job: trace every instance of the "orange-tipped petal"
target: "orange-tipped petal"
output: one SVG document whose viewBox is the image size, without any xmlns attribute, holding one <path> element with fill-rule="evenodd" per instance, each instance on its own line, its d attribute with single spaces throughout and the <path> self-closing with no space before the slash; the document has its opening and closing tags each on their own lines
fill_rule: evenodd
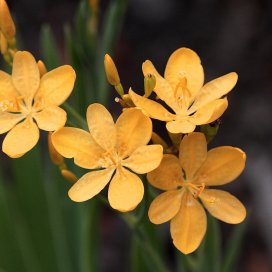
<svg viewBox="0 0 272 272">
<path fill-rule="evenodd" d="M 57 106 L 62 104 L 70 95 L 73 89 L 76 77 L 74 69 L 69 65 L 64 65 L 57 68 L 46 73 L 42 76 L 40 86 L 38 91 L 35 97 L 35 102 L 39 104 L 42 99 L 42 106 L 45 107 L 53 105 Z"/>
<path fill-rule="evenodd" d="M 182 197 L 181 203 L 181 207 L 179 211 L 175 217 L 171 220 L 170 227 L 171 234 L 174 244 L 182 253 L 187 254 L 191 253 L 196 250 L 199 246 L 206 232 L 207 224 L 207 218 L 204 210 L 202 206 L 190 193 L 186 191 Z"/>
<path fill-rule="evenodd" d="M 244 169 L 245 165 L 246 157 L 245 153 L 240 149 L 229 146 L 221 146 L 223 147 L 218 147 L 210 150 L 207 154 L 207 159 L 199 170 L 197 174 L 196 173 L 197 178 L 196 183 L 204 183 L 208 186 L 213 186 L 222 185 L 230 182 L 237 178 L 241 174 Z"/>
<path fill-rule="evenodd" d="M 111 178 L 114 171 L 114 169 L 106 169 L 102 170 L 99 170 L 90 172 L 81 177 L 71 188 L 68 193 L 69 196 L 73 201 L 78 202 L 82 202 L 90 199 L 99 193 L 107 185 Z"/>
<path fill-rule="evenodd" d="M 144 193 L 144 187 L 142 182 L 140 178 L 136 175 L 129 171 L 124 168 L 122 168 L 120 172 L 118 169 L 112 180 L 109 186 L 108 195 L 109 202 L 111 207 L 122 212 L 132 211 L 141 201 L 143 197 Z"/>
<path fill-rule="evenodd" d="M 225 95 L 233 89 L 236 84 L 238 79 L 238 75 L 234 72 L 232 72 L 225 75 L 215 79 L 205 84 L 201 89 L 195 98 L 195 101 L 190 109 L 190 112 L 193 112 L 199 109 L 207 104 L 212 101 L 220 98 Z"/>
<path fill-rule="evenodd" d="M 103 166 L 103 159 L 102 155 L 105 151 L 97 144 L 89 133 L 81 129 L 68 127 L 64 127 L 52 134 L 52 142 L 56 150 L 63 156 L 67 158 L 74 158 L 74 162 L 79 166 L 88 169 L 99 168 Z"/>
<path fill-rule="evenodd" d="M 241 223 L 245 219 L 246 215 L 246 210 L 243 204 L 235 197 L 229 193 L 221 190 L 207 189 L 200 194 L 200 197 L 205 207 L 212 215 L 218 219 L 231 224 L 236 224 Z"/>
<path fill-rule="evenodd" d="M 186 48 L 181 48 L 173 52 L 168 61 L 166 66 L 165 73 L 165 78 L 171 85 L 174 90 L 180 82 L 181 78 L 187 78 L 187 87 L 193 97 L 200 89 L 203 85 L 204 81 L 204 74 L 202 65 L 199 57 L 193 50 Z"/>
<path fill-rule="evenodd" d="M 89 129 L 92 136 L 97 143 L 103 148 L 108 151 L 113 150 L 116 146 L 116 128 L 112 117 L 108 110 L 102 105 L 97 103 L 94 103 L 89 106 L 87 110 L 87 120 Z"/>
<path fill-rule="evenodd" d="M 15 53 L 13 61 L 12 77 L 12 81 L 16 89 L 28 106 L 31 106 L 33 98 L 40 84 L 40 75 L 37 63 L 33 56 L 29 52 L 25 51 L 19 51 Z"/>
<path fill-rule="evenodd" d="M 153 170 L 158 167 L 162 159 L 163 155 L 163 149 L 161 145 L 145 145 L 147 146 L 142 146 L 135 150 L 130 156 L 130 157 L 123 161 L 122 164 L 124 166 L 139 174 L 142 174 L 147 173 Z"/>
<path fill-rule="evenodd" d="M 11 157 L 18 157 L 23 155 L 34 147 L 37 143 L 39 139 L 39 130 L 36 124 L 34 123 L 32 119 L 27 119 L 21 123 L 17 124 L 13 129 L 12 128 L 6 136 L 3 142 L 2 149 L 4 153 Z"/>
<path fill-rule="evenodd" d="M 207 144 L 206 139 L 203 133 L 195 132 L 193 132 L 184 137 L 181 142 L 179 152 L 179 157 L 180 163 L 185 172 L 187 180 L 191 180 L 194 176 L 197 171 L 204 162 L 206 160 L 207 154 Z"/>
<path fill-rule="evenodd" d="M 129 95 L 133 102 L 138 108 L 142 109 L 145 114 L 154 119 L 160 120 L 163 121 L 170 121 L 174 119 L 175 115 L 171 113 L 160 104 L 154 101 L 144 97 L 137 94 L 131 89 L 129 91 Z"/>
<path fill-rule="evenodd" d="M 156 197 L 151 204 L 148 211 L 148 215 L 151 222 L 155 224 L 161 224 L 170 220 L 177 214 L 180 208 L 181 204 L 181 199 L 182 195 L 181 191 L 177 190 L 172 190 L 163 193 Z"/>
<path fill-rule="evenodd" d="M 117 134 L 117 150 L 119 156 L 125 158 L 133 152 L 139 147 L 145 145 L 150 141 L 152 130 L 152 123 L 149 117 L 143 114 L 141 110 L 133 108 L 124 111 L 117 120 L 116 124 Z"/>
<path fill-rule="evenodd" d="M 170 190 L 177 189 L 178 185 L 179 187 L 183 181 L 182 172 L 181 166 L 180 166 L 178 158 L 176 156 L 168 154 L 165 154 L 158 168 L 147 174 L 147 178 L 150 184 L 155 187 L 162 190 Z"/>
<path fill-rule="evenodd" d="M 57 106 L 48 106 L 41 111 L 37 113 L 33 114 L 33 117 L 36 121 L 39 128 L 46 131 L 54 131 L 64 126 L 66 122 L 67 116 L 65 111 L 59 107 Z"/>
</svg>

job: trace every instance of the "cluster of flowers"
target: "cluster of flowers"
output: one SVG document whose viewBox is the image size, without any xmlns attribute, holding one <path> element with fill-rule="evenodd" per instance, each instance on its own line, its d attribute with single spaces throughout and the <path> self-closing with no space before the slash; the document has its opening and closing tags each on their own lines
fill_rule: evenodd
<svg viewBox="0 0 272 272">
<path fill-rule="evenodd" d="M 149 207 L 148 216 L 155 225 L 170 221 L 170 229 L 174 245 L 185 254 L 191 253 L 198 248 L 206 232 L 207 219 L 203 206 L 215 217 L 227 223 L 235 224 L 243 221 L 246 215 L 246 210 L 239 200 L 225 191 L 208 188 L 212 186 L 224 185 L 234 180 L 244 169 L 246 156 L 242 150 L 229 146 L 218 147 L 207 151 L 207 143 L 204 133 L 194 132 L 196 126 L 208 124 L 218 119 L 224 112 L 228 105 L 227 98 L 223 98 L 237 83 L 237 73 L 230 73 L 203 85 L 204 81 L 203 69 L 198 55 L 190 49 L 180 48 L 171 55 L 166 66 L 164 78 L 159 74 L 150 61 L 143 62 L 143 73 L 145 77 L 145 93 L 142 97 L 131 90 L 125 95 L 115 64 L 109 56 L 105 56 L 105 69 L 109 83 L 113 85 L 121 97 L 119 100 L 124 110 L 115 123 L 109 112 L 103 105 L 96 103 L 90 105 L 87 110 L 88 132 L 79 128 L 64 127 L 67 119 L 66 113 L 60 106 L 71 94 L 76 77 L 75 72 L 71 66 L 65 65 L 48 72 L 41 61 L 37 62 L 29 52 L 18 51 L 12 46 L 12 76 L 0 70 L 0 134 L 7 133 L 2 145 L 2 151 L 12 158 L 18 158 L 30 150 L 37 144 L 39 137 L 39 129 L 55 133 L 50 136 L 50 150 L 58 157 L 73 158 L 75 164 L 90 171 L 75 182 L 69 192 L 69 196 L 73 201 L 80 202 L 88 200 L 95 196 L 109 183 L 108 198 L 111 207 L 122 212 L 133 211 L 142 200 L 144 195 L 143 182 L 137 174 L 147 174 L 147 180 L 154 187 L 164 191 L 155 198 Z M 175 143 L 175 148 L 169 148 L 162 138 L 152 131 L 152 122 L 150 118 L 165 121 L 167 130 Z M 0 0 L 0 14 L 8 14 L 5 20 L 0 20 L 1 40 L 6 39 L 5 30 L 14 24 L 4 0 Z M 161 101 L 168 106 L 172 113 L 163 105 L 149 98 L 153 92 L 157 95 L 156 99 Z M 15 37 L 15 29 L 12 36 L 7 36 L 9 40 Z M 152 137 L 153 144 L 148 145 Z M 61 158 L 57 164 L 63 163 Z"/>
</svg>

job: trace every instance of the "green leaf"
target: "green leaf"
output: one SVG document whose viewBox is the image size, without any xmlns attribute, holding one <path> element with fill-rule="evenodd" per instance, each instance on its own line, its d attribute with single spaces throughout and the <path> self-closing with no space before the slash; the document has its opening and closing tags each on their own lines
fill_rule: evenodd
<svg viewBox="0 0 272 272">
<path fill-rule="evenodd" d="M 57 47 L 57 45 L 54 36 L 50 27 L 48 24 L 42 25 L 40 41 L 42 54 L 42 55 L 47 68 L 49 70 L 53 69 L 59 66 L 61 62 L 60 59 L 60 53 Z"/>
<path fill-rule="evenodd" d="M 236 226 L 230 237 L 227 242 L 226 249 L 224 253 L 224 256 L 223 263 L 221 271 L 224 272 L 231 272 L 235 271 L 235 267 L 239 257 L 241 256 L 241 250 L 243 239 L 245 235 L 247 228 L 248 221 L 247 220 L 242 223 Z"/>
</svg>

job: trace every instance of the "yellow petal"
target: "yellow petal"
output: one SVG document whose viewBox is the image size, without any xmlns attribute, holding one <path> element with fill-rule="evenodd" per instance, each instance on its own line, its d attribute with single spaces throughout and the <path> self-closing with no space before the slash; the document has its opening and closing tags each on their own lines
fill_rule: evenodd
<svg viewBox="0 0 272 272">
<path fill-rule="evenodd" d="M 103 148 L 108 151 L 114 149 L 116 146 L 116 128 L 112 117 L 108 110 L 102 105 L 97 103 L 94 103 L 89 106 L 87 110 L 87 120 L 89 129 L 92 136 L 97 143 Z"/>
<path fill-rule="evenodd" d="M 124 168 L 122 168 L 121 171 L 117 171 L 112 180 L 110 184 L 108 192 L 108 196 L 109 202 L 112 208 L 116 209 L 122 212 L 132 211 L 141 201 L 143 197 L 144 193 L 144 187 L 142 182 L 140 178 L 136 175 L 132 173 Z"/>
<path fill-rule="evenodd" d="M 190 118 L 190 122 L 196 125 L 201 125 L 210 123 L 216 120 L 224 113 L 227 108 L 228 104 L 228 102 L 226 98 L 222 99 L 218 99 L 208 103 L 208 104 L 197 110 L 195 114 L 189 117 Z"/>
<path fill-rule="evenodd" d="M 43 61 L 41 60 L 40 59 L 37 63 L 40 74 L 40 77 L 44 76 L 43 75 L 47 73 L 47 69 Z"/>
<path fill-rule="evenodd" d="M 124 158 L 131 154 L 136 149 L 141 146 L 146 145 L 150 141 L 152 130 L 152 123 L 149 117 L 143 114 L 141 110 L 133 108 L 124 111 L 117 120 L 116 124 L 117 134 L 117 149 L 119 156 Z"/>
<path fill-rule="evenodd" d="M 168 154 L 165 154 L 158 168 L 147 174 L 147 178 L 150 184 L 155 187 L 162 190 L 170 190 L 177 189 L 178 185 L 179 187 L 183 181 L 182 172 L 181 166 L 180 166 L 178 158 L 176 156 Z"/>
<path fill-rule="evenodd" d="M 245 219 L 246 215 L 246 210 L 243 204 L 235 197 L 227 192 L 221 190 L 207 189 L 200 194 L 200 197 L 205 207 L 212 215 L 218 219 L 231 224 L 236 224 L 241 223 Z"/>
<path fill-rule="evenodd" d="M 6 38 L 9 39 L 13 38 L 15 36 L 16 30 L 15 25 L 10 13 L 9 9 L 5 0 L 1 0 L 0 3 L 0 15 L 1 13 L 0 20 L 0 28 Z"/>
<path fill-rule="evenodd" d="M 198 109 L 199 109 L 210 102 L 219 98 L 220 98 L 230 92 L 236 84 L 238 79 L 238 75 L 234 72 L 232 72 L 225 75 L 215 79 L 209 82 L 203 86 L 195 98 L 195 102 L 194 103 L 190 109 L 190 112 L 192 112 Z"/>
<path fill-rule="evenodd" d="M 12 77 L 13 84 L 28 106 L 32 106 L 32 100 L 39 86 L 40 82 L 40 75 L 38 67 L 36 62 L 33 56 L 29 52 L 25 51 L 18 51 L 14 56 L 13 64 Z"/>
<path fill-rule="evenodd" d="M 69 196 L 73 201 L 78 202 L 82 202 L 90 199 L 96 195 L 107 185 L 111 178 L 114 171 L 114 169 L 105 169 L 103 170 L 93 171 L 86 174 L 79 179 L 71 188 L 68 193 Z"/>
<path fill-rule="evenodd" d="M 174 96 L 174 91 L 171 86 L 157 71 L 153 65 L 151 61 L 147 60 L 143 63 L 142 68 L 144 76 L 148 75 L 149 74 L 153 74 L 156 78 L 156 84 L 154 90 L 154 91 L 158 96 L 161 100 L 162 100 L 175 111 L 179 109 L 176 103 L 176 100 Z"/>
<path fill-rule="evenodd" d="M 165 78 L 171 85 L 174 90 L 179 83 L 182 77 L 186 77 L 187 81 L 187 87 L 193 97 L 200 89 L 203 85 L 204 81 L 204 74 L 202 65 L 199 57 L 193 50 L 186 48 L 181 48 L 172 53 L 167 63 L 165 71 Z"/>
<path fill-rule="evenodd" d="M 195 132 L 193 132 L 183 138 L 180 145 L 179 153 L 179 157 L 180 163 L 185 172 L 187 180 L 191 180 L 194 176 L 196 172 L 204 162 L 206 160 L 207 154 L 207 144 L 206 139 L 203 133 Z"/>
<path fill-rule="evenodd" d="M 155 224 L 160 224 L 168 221 L 172 219 L 178 212 L 180 208 L 181 204 L 181 199 L 182 195 L 181 191 L 177 190 L 172 190 L 163 193 L 156 197 L 151 204 L 148 211 L 148 215 L 151 222 Z"/>
<path fill-rule="evenodd" d="M 4 113 L 0 113 L 0 134 L 2 134 L 10 130 L 11 129 L 18 123 L 25 118 L 25 115 L 21 114 L 14 114 L 7 112 L 2 112 Z"/>
<path fill-rule="evenodd" d="M 207 220 L 205 212 L 201 204 L 188 192 L 184 192 L 181 202 L 181 207 L 179 211 L 175 217 L 171 220 L 170 227 L 171 234 L 173 241 L 174 245 L 184 254 L 188 254 L 196 250 L 199 246 L 206 232 L 207 224 Z"/>
<path fill-rule="evenodd" d="M 206 160 L 196 175 L 197 177 L 197 183 L 204 183 L 209 186 L 213 186 L 222 185 L 231 182 L 239 176 L 243 170 L 245 166 L 246 155 L 242 150 L 229 146 L 223 146 L 212 149 L 208 152 Z"/>
<path fill-rule="evenodd" d="M 11 157 L 16 157 L 21 156 L 33 148 L 37 143 L 39 139 L 39 130 L 36 124 L 30 119 L 27 119 L 21 123 L 17 124 L 14 128 L 9 131 L 5 138 L 3 142 L 2 149 L 4 153 Z"/>
<path fill-rule="evenodd" d="M 19 96 L 18 95 L 18 94 L 12 83 L 12 79 L 10 75 L 2 71 L 0 71 L 0 102 L 4 100 L 14 101 L 15 97 Z"/>
<path fill-rule="evenodd" d="M 37 113 L 33 114 L 33 118 L 35 119 L 37 123 L 39 128 L 46 131 L 54 131 L 64 126 L 67 118 L 66 116 L 66 112 L 62 109 L 60 107 L 54 106 L 48 106 L 41 111 Z"/>
<path fill-rule="evenodd" d="M 87 132 L 78 128 L 64 127 L 52 134 L 52 142 L 56 150 L 63 156 L 67 158 L 74 158 L 74 162 L 79 166 L 88 169 L 99 168 L 103 166 L 102 159 L 102 155 L 104 151 L 94 140 L 91 135 Z"/>
<path fill-rule="evenodd" d="M 130 156 L 130 157 L 123 161 L 122 164 L 124 166 L 139 174 L 142 174 L 147 173 L 153 170 L 158 167 L 162 159 L 163 155 L 163 149 L 161 145 L 145 145 L 147 146 L 142 146 L 135 150 Z"/>
<path fill-rule="evenodd" d="M 60 105 L 68 98 L 71 93 L 73 89 L 76 77 L 75 71 L 72 67 L 68 65 L 64 65 L 53 70 L 47 73 L 42 76 L 40 86 L 36 96 L 35 97 L 35 102 L 39 104 L 41 99 L 44 107 L 51 105 L 56 105 L 56 106 Z"/>
<path fill-rule="evenodd" d="M 178 133 L 183 133 L 185 134 L 190 133 L 194 131 L 196 126 L 189 121 L 188 119 L 183 119 L 185 120 L 178 120 L 167 122 L 166 126 L 167 130 L 171 133 L 177 134 Z"/>
<path fill-rule="evenodd" d="M 166 109 L 160 104 L 154 101 L 136 94 L 131 88 L 129 91 L 129 95 L 135 105 L 144 111 L 145 114 L 152 118 L 163 121 L 169 121 L 173 120 L 175 116 Z"/>
</svg>

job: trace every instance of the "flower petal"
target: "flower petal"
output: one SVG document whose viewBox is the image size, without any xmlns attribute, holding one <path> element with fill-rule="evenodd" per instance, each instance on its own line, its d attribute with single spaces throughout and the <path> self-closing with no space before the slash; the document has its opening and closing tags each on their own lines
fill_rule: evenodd
<svg viewBox="0 0 272 272">
<path fill-rule="evenodd" d="M 102 105 L 97 103 L 94 103 L 89 106 L 87 110 L 87 120 L 89 129 L 92 136 L 97 143 L 103 148 L 108 151 L 114 149 L 116 145 L 116 128 L 112 117 L 108 110 Z"/>
<path fill-rule="evenodd" d="M 152 123 L 149 117 L 143 114 L 141 110 L 134 108 L 126 109 L 120 116 L 117 120 L 116 124 L 117 134 L 117 150 L 120 157 L 125 158 L 133 152 L 139 147 L 147 144 L 150 140 L 152 132 Z"/>
<path fill-rule="evenodd" d="M 206 160 L 207 154 L 207 144 L 206 139 L 203 133 L 196 132 L 192 132 L 194 133 L 191 133 L 186 136 L 184 136 L 181 142 L 179 152 L 179 160 L 181 165 L 185 172 L 187 181 L 188 180 L 192 180 L 192 179 L 197 171 L 204 162 Z"/>
<path fill-rule="evenodd" d="M 148 213 L 149 218 L 152 223 L 157 224 L 161 224 L 170 220 L 177 214 L 180 208 L 182 195 L 181 191 L 177 190 L 172 190 L 163 193 L 156 197 L 152 202 L 149 208 Z"/>
<path fill-rule="evenodd" d="M 163 121 L 169 121 L 173 120 L 175 116 L 166 109 L 160 104 L 154 101 L 144 97 L 136 94 L 131 88 L 129 91 L 129 95 L 135 105 L 144 111 L 145 114 L 154 119 L 160 120 Z"/>
<path fill-rule="evenodd" d="M 245 219 L 246 215 L 246 210 L 243 204 L 235 197 L 227 192 L 221 190 L 207 189 L 200 194 L 200 197 L 205 207 L 212 215 L 218 219 L 231 224 L 236 224 L 241 223 Z"/>
<path fill-rule="evenodd" d="M 205 84 L 201 89 L 195 98 L 195 101 L 190 109 L 191 113 L 204 106 L 210 102 L 219 98 L 220 98 L 225 95 L 233 89 L 236 84 L 238 79 L 238 75 L 234 72 L 232 72 L 225 75 L 215 79 Z"/>
<path fill-rule="evenodd" d="M 38 67 L 36 62 L 33 56 L 29 52 L 25 51 L 18 51 L 14 56 L 12 74 L 12 81 L 16 89 L 23 98 L 27 105 L 31 107 L 33 98 L 39 86 L 40 82 L 40 75 Z"/>
<path fill-rule="evenodd" d="M 224 113 L 228 106 L 228 103 L 227 98 L 223 98 L 225 99 L 218 99 L 211 102 L 196 111 L 197 112 L 188 118 L 190 118 L 190 122 L 196 125 L 201 125 L 210 123 L 216 120 Z"/>
<path fill-rule="evenodd" d="M 18 95 L 15 88 L 12 83 L 12 79 L 10 75 L 2 71 L 0 71 L 0 101 L 6 100 L 13 101 Z"/>
<path fill-rule="evenodd" d="M 142 146 L 135 150 L 131 155 L 131 156 L 122 162 L 122 165 L 129 168 L 133 171 L 139 174 L 142 174 L 147 173 L 153 170 L 158 167 L 162 159 L 163 155 L 163 149 L 161 145 L 145 145 L 147 146 Z"/>
<path fill-rule="evenodd" d="M 73 201 L 78 202 L 82 202 L 90 199 L 96 195 L 107 185 L 111 178 L 114 171 L 114 169 L 110 168 L 109 169 L 99 170 L 90 172 L 81 177 L 71 188 L 68 193 L 69 196 Z"/>
<path fill-rule="evenodd" d="M 33 121 L 32 119 L 27 119 L 21 123 L 18 124 L 8 132 L 3 142 L 2 149 L 4 153 L 11 157 L 16 157 L 21 156 L 23 155 L 34 147 L 37 143 L 39 139 L 39 130 L 37 126 Z"/>
<path fill-rule="evenodd" d="M 184 254 L 188 254 L 196 250 L 199 246 L 206 232 L 207 224 L 207 218 L 204 210 L 202 206 L 189 192 L 185 191 L 182 197 L 181 203 L 181 207 L 179 211 L 175 217 L 171 221 L 170 226 L 170 230 L 174 245 Z"/>
<path fill-rule="evenodd" d="M 178 133 L 183 133 L 185 134 L 193 132 L 195 129 L 196 125 L 192 124 L 188 119 L 183 119 L 185 120 L 178 120 L 167 122 L 166 126 L 167 130 L 171 133 L 177 134 Z"/>
<path fill-rule="evenodd" d="M 120 172 L 118 169 L 112 180 L 109 187 L 108 194 L 108 199 L 111 207 L 122 212 L 132 211 L 141 201 L 143 197 L 144 193 L 144 187 L 142 182 L 140 178 L 136 175 L 129 171 L 122 167 Z"/>
<path fill-rule="evenodd" d="M 56 150 L 63 156 L 67 158 L 74 158 L 74 161 L 78 166 L 89 169 L 98 168 L 103 167 L 102 162 L 103 158 L 102 155 L 105 151 L 97 144 L 89 133 L 81 129 L 69 127 L 64 127 L 52 134 L 52 142 Z"/>
<path fill-rule="evenodd" d="M 48 106 L 41 111 L 39 112 L 34 114 L 33 117 L 36 121 L 39 128 L 46 131 L 54 131 L 64 126 L 66 122 L 67 116 L 65 111 L 59 107 L 57 106 Z"/>
<path fill-rule="evenodd" d="M 41 98 L 42 100 L 43 107 L 54 105 L 56 106 L 60 105 L 68 98 L 71 93 L 73 89 L 76 77 L 75 71 L 71 66 L 67 65 L 63 65 L 51 71 L 46 73 L 42 76 L 39 89 L 35 98 L 35 102 L 38 103 Z"/>
<path fill-rule="evenodd" d="M 245 166 L 246 155 L 242 150 L 229 146 L 221 146 L 223 147 L 218 147 L 210 150 L 207 154 L 207 159 L 199 170 L 197 174 L 197 179 L 196 183 L 204 183 L 208 186 L 213 186 L 222 185 L 231 182 L 239 176 L 243 170 Z"/>
<path fill-rule="evenodd" d="M 147 178 L 150 184 L 155 187 L 162 190 L 170 190 L 177 189 L 178 185 L 179 187 L 183 181 L 182 172 L 181 166 L 180 166 L 178 158 L 176 156 L 168 154 L 165 154 L 158 168 L 147 174 Z"/>
<path fill-rule="evenodd" d="M 4 113 L 0 113 L 0 134 L 1 134 L 5 133 L 11 129 L 18 123 L 25 118 L 25 115 L 21 114 L 15 114 L 7 112 L 2 112 Z"/>
<path fill-rule="evenodd" d="M 148 74 L 153 74 L 156 78 L 156 84 L 154 90 L 154 91 L 158 96 L 161 100 L 162 100 L 175 111 L 179 109 L 178 104 L 177 106 L 176 100 L 174 96 L 174 92 L 171 86 L 157 71 L 153 65 L 151 61 L 147 60 L 143 63 L 142 67 L 143 73 L 145 77 Z"/>
<path fill-rule="evenodd" d="M 193 50 L 186 48 L 181 48 L 173 52 L 168 61 L 166 66 L 165 73 L 165 78 L 171 85 L 173 90 L 178 85 L 182 77 L 186 77 L 187 81 L 187 87 L 193 97 L 200 89 L 203 85 L 204 81 L 204 74 L 202 65 L 199 57 Z"/>
</svg>

